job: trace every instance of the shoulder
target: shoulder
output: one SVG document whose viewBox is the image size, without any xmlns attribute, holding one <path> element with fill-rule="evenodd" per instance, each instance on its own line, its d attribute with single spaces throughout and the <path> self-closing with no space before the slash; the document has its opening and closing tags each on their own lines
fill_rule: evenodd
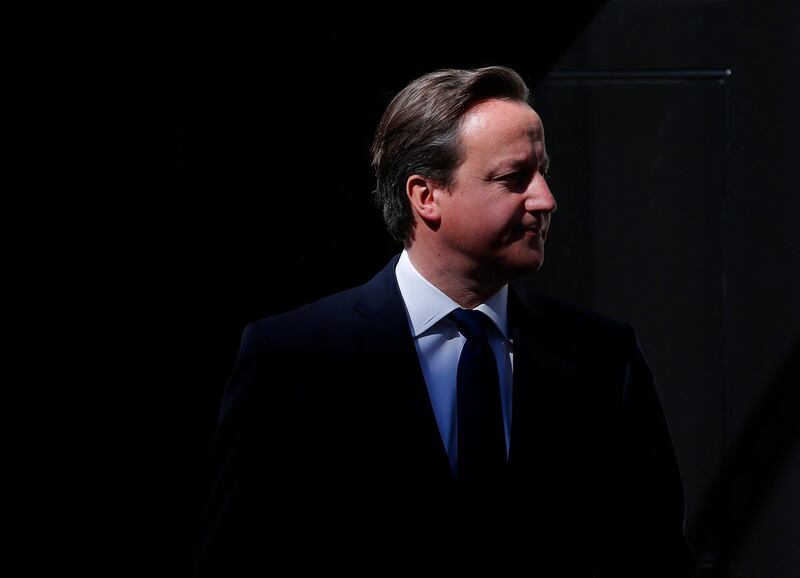
<svg viewBox="0 0 800 578">
<path fill-rule="evenodd" d="M 579 332 L 587 338 L 605 338 L 630 332 L 631 326 L 627 321 L 609 316 L 577 304 L 532 292 L 524 293 L 520 292 L 521 299 L 525 301 L 529 308 L 543 320 L 552 325 L 572 334 Z"/>
<path fill-rule="evenodd" d="M 363 286 L 345 290 L 325 297 L 295 309 L 262 318 L 249 324 L 245 331 L 259 334 L 260 338 L 270 343 L 273 347 L 292 346 L 299 346 L 307 342 L 334 339 L 347 332 L 348 328 L 358 323 L 359 319 L 354 307 Z"/>
<path fill-rule="evenodd" d="M 607 360 L 611 357 L 627 357 L 633 354 L 638 347 L 638 340 L 632 325 L 624 320 L 612 317 L 579 305 L 514 286 L 514 298 L 517 310 L 522 312 L 516 316 L 517 320 L 524 325 L 526 330 L 537 336 L 537 340 L 546 348 L 572 354 L 583 359 L 603 359 Z"/>
<path fill-rule="evenodd" d="M 262 318 L 248 325 L 245 332 L 251 331 L 256 332 L 275 347 L 292 347 L 324 346 L 333 350 L 352 345 L 352 341 L 360 336 L 372 312 L 379 309 L 387 302 L 399 295 L 394 274 L 394 267 L 398 259 L 397 255 L 379 272 L 370 280 L 364 284 L 329 295 L 292 310 Z"/>
</svg>

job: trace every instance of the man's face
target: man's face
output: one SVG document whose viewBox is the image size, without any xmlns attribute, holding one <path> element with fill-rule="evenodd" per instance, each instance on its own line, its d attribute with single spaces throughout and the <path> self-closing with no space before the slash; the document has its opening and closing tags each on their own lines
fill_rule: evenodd
<svg viewBox="0 0 800 578">
<path fill-rule="evenodd" d="M 461 131 L 462 157 L 450 188 L 437 190 L 435 197 L 441 212 L 441 221 L 438 233 L 451 254 L 458 255 L 464 265 L 478 278 L 485 277 L 508 280 L 526 272 L 536 271 L 542 263 L 551 214 L 557 207 L 544 176 L 548 165 L 541 119 L 531 107 L 522 102 L 491 99 L 478 103 L 466 113 Z"/>
</svg>

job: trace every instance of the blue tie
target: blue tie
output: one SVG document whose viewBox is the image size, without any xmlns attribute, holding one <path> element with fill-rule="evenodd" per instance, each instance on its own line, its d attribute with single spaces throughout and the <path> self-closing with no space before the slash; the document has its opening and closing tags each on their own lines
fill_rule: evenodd
<svg viewBox="0 0 800 578">
<path fill-rule="evenodd" d="M 466 505 L 493 507 L 501 498 L 507 463 L 504 431 L 497 364 L 486 333 L 486 326 L 491 324 L 491 320 L 480 311 L 457 309 L 450 314 L 466 340 L 460 356 L 457 372 L 457 425 L 458 447 L 457 483 L 460 495 Z"/>
</svg>

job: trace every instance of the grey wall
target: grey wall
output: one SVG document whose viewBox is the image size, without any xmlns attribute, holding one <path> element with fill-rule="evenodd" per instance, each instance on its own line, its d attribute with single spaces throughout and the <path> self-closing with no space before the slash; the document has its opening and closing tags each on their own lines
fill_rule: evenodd
<svg viewBox="0 0 800 578">
<path fill-rule="evenodd" d="M 800 405 L 797 400 L 800 315 L 800 196 L 797 171 L 800 161 L 795 136 L 800 128 L 798 74 L 800 16 L 796 3 L 725 1 L 613 1 L 604 8 L 535 91 L 535 106 L 543 118 L 552 169 L 551 185 L 558 201 L 544 269 L 527 281 L 536 288 L 630 321 L 636 328 L 653 367 L 676 446 L 687 492 L 688 532 L 702 560 L 700 576 L 800 577 L 800 455 L 797 450 Z"/>
</svg>

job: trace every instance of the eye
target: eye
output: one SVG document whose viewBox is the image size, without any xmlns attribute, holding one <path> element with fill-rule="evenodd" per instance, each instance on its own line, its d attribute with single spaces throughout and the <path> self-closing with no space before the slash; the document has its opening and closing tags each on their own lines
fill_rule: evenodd
<svg viewBox="0 0 800 578">
<path fill-rule="evenodd" d="M 530 170 L 517 170 L 498 177 L 498 180 L 505 183 L 510 186 L 516 188 L 526 186 L 533 176 Z"/>
<path fill-rule="evenodd" d="M 523 178 L 524 174 L 520 171 L 516 171 L 505 175 L 501 177 L 501 180 L 508 182 L 515 183 L 520 182 Z"/>
</svg>

